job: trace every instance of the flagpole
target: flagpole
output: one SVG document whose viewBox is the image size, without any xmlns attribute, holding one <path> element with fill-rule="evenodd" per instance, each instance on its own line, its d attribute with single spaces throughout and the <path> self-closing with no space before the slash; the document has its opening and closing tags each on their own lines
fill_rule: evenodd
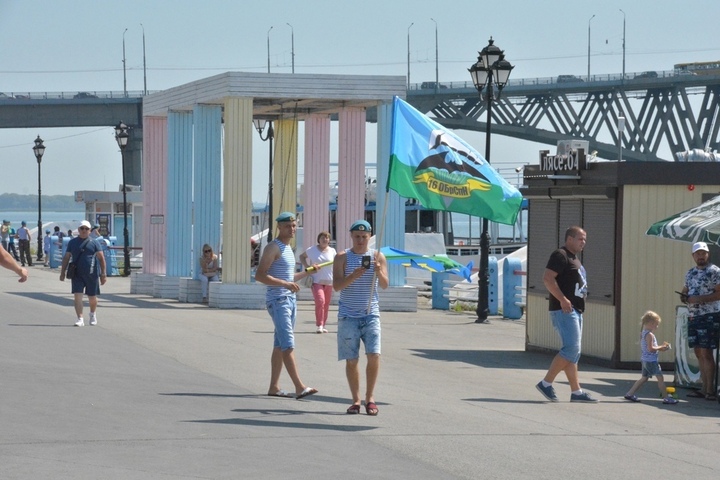
<svg viewBox="0 0 720 480">
<path fill-rule="evenodd" d="M 384 228 L 385 222 L 389 199 L 389 188 L 386 192 L 382 215 L 379 228 L 377 230 L 375 246 L 378 253 L 380 251 L 380 247 L 384 233 Z M 371 288 L 366 313 L 369 313 L 371 307 L 373 294 L 374 294 L 375 285 L 377 278 L 377 261 L 373 270 L 373 277 L 371 283 Z M 386 261 L 386 267 L 388 268 Z M 377 254 L 375 258 L 377 259 Z"/>
</svg>

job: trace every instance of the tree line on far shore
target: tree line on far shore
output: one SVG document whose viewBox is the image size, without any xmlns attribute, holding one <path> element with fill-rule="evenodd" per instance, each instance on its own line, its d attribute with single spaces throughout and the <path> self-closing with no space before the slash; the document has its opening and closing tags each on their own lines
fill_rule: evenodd
<svg viewBox="0 0 720 480">
<path fill-rule="evenodd" d="M 25 195 L 10 193 L 0 194 L 0 211 L 37 211 L 38 207 L 38 199 L 37 195 Z M 84 210 L 84 205 L 76 202 L 73 195 L 42 195 L 42 207 L 43 211 L 73 211 Z"/>
</svg>

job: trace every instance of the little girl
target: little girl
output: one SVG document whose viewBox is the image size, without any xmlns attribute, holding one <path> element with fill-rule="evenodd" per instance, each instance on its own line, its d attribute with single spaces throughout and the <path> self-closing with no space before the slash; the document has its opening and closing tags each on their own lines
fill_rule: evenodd
<svg viewBox="0 0 720 480">
<path fill-rule="evenodd" d="M 661 368 L 658 362 L 658 352 L 662 351 L 666 351 L 670 349 L 670 344 L 665 342 L 659 347 L 654 333 L 659 326 L 661 319 L 659 315 L 652 311 L 647 311 L 643 316 L 641 322 L 641 336 L 640 340 L 641 348 L 641 352 L 642 376 L 634 384 L 624 397 L 627 400 L 633 402 L 641 402 L 635 394 L 641 386 L 647 382 L 650 377 L 656 376 L 661 396 L 665 395 L 666 389 L 662 373 Z M 669 395 L 663 399 L 663 404 L 677 404 L 678 400 Z"/>
</svg>

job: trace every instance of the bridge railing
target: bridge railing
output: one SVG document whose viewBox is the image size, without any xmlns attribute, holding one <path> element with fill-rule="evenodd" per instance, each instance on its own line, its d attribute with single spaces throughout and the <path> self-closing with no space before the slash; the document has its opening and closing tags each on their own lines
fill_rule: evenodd
<svg viewBox="0 0 720 480">
<path fill-rule="evenodd" d="M 92 91 L 52 92 L 29 92 L 17 91 L 15 92 L 0 92 L 0 101 L 34 100 L 61 99 L 112 99 L 135 98 L 143 97 L 143 91 L 129 91 L 126 93 L 122 91 Z"/>
<path fill-rule="evenodd" d="M 665 71 L 653 71 L 626 73 L 623 78 L 623 73 L 598 74 L 592 75 L 589 78 L 585 75 L 561 75 L 550 77 L 543 77 L 512 79 L 508 81 L 507 87 L 517 86 L 519 87 L 526 86 L 564 84 L 595 82 L 618 81 L 626 80 L 624 81 L 641 80 L 651 82 L 655 80 L 662 81 L 658 79 L 681 77 L 685 78 L 695 76 L 687 73 L 673 70 Z M 469 80 L 465 81 L 439 82 L 439 90 L 450 89 L 474 89 L 473 81 Z M 435 82 L 423 82 L 409 85 L 408 90 L 419 91 L 435 92 Z"/>
</svg>

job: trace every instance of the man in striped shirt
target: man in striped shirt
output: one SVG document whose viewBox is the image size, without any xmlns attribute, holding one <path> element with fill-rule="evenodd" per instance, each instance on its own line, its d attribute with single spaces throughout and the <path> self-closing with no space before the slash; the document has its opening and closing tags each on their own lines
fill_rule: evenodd
<svg viewBox="0 0 720 480">
<path fill-rule="evenodd" d="M 363 342 L 367 359 L 366 375 L 365 412 L 373 417 L 379 413 L 374 398 L 374 390 L 379 371 L 381 347 L 381 330 L 377 287 L 387 288 L 389 284 L 386 259 L 380 251 L 368 249 L 368 245 L 372 232 L 370 224 L 362 219 L 352 224 L 350 228 L 352 247 L 337 254 L 333 266 L 333 289 L 341 292 L 339 300 L 337 341 L 338 345 L 338 360 L 346 360 L 346 374 L 352 397 L 353 404 L 346 410 L 348 414 L 360 414 L 361 399 L 360 394 L 359 354 L 360 342 Z"/>
<path fill-rule="evenodd" d="M 276 218 L 278 233 L 277 237 L 265 247 L 256 272 L 255 280 L 267 286 L 266 305 L 275 327 L 273 349 L 271 357 L 271 378 L 268 392 L 270 396 L 303 398 L 318 392 L 315 388 L 306 386 L 300 378 L 294 355 L 294 330 L 297 312 L 296 303 L 296 293 L 300 288 L 296 281 L 311 275 L 305 271 L 295 272 L 295 257 L 290 243 L 296 232 L 297 226 L 295 214 L 291 212 L 283 212 Z M 284 391 L 279 386 L 280 376 L 284 365 L 295 387 L 295 395 Z"/>
</svg>

